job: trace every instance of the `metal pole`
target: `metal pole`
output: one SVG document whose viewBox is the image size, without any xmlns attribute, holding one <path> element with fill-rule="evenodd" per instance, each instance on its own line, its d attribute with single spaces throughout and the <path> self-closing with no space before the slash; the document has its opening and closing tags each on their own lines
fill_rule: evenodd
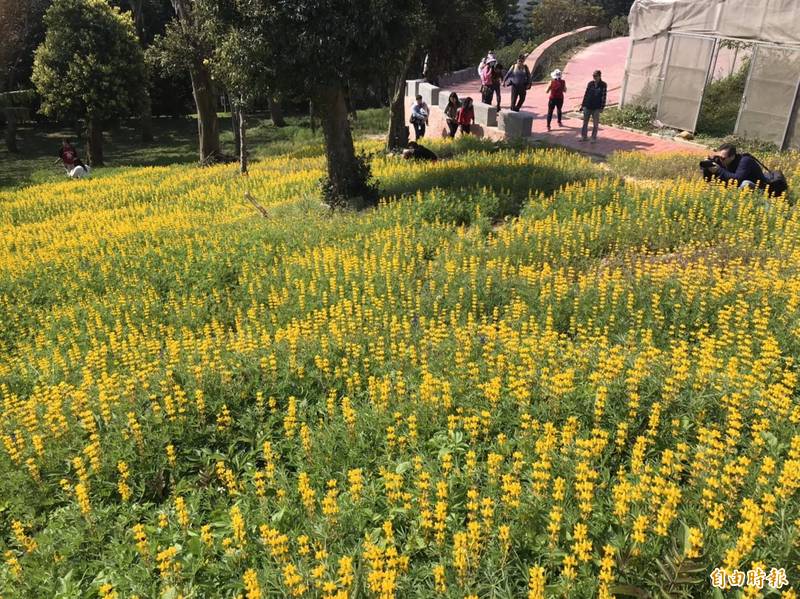
<svg viewBox="0 0 800 599">
<path fill-rule="evenodd" d="M 661 115 L 661 105 L 665 81 L 669 71 L 669 62 L 671 58 L 672 48 L 674 41 L 674 36 L 671 32 L 668 38 L 668 42 L 665 49 L 665 59 L 662 65 L 663 69 L 659 74 L 659 82 L 657 94 L 657 104 L 656 102 L 657 109 L 656 111 L 657 117 L 660 121 Z"/>
<path fill-rule="evenodd" d="M 745 111 L 749 94 L 752 76 L 757 62 L 758 51 L 761 45 L 757 43 L 754 47 L 744 92 L 734 131 L 735 134 L 739 135 L 739 129 L 743 113 Z"/>
<path fill-rule="evenodd" d="M 798 106 L 798 102 L 800 99 L 800 75 L 798 75 L 798 81 L 796 87 L 794 102 L 789 112 L 786 126 L 783 138 L 783 142 L 781 145 L 781 150 L 787 149 L 789 142 L 789 137 L 792 124 L 796 124 L 797 117 L 800 116 L 800 106 Z"/>
<path fill-rule="evenodd" d="M 715 39 L 712 46 L 712 52 L 708 60 L 706 76 L 704 85 L 701 91 L 700 98 L 694 118 L 691 130 L 693 133 L 696 132 L 697 124 L 702 106 L 705 96 L 708 83 L 712 73 L 712 64 L 715 64 L 715 57 L 717 53 L 719 43 L 719 39 Z"/>
<path fill-rule="evenodd" d="M 621 93 L 620 100 L 620 108 L 624 107 L 626 100 L 626 96 L 628 84 L 630 66 L 634 48 L 635 41 L 631 38 L 627 57 L 626 64 Z"/>
<path fill-rule="evenodd" d="M 800 50 L 800 44 L 794 43 L 786 43 L 784 44 L 759 40 L 750 38 L 743 38 L 720 35 L 712 35 L 700 33 L 677 31 L 671 33 L 671 35 L 680 35 L 685 37 L 704 38 L 717 38 L 721 40 L 727 40 L 739 42 L 746 44 L 783 49 Z"/>
</svg>

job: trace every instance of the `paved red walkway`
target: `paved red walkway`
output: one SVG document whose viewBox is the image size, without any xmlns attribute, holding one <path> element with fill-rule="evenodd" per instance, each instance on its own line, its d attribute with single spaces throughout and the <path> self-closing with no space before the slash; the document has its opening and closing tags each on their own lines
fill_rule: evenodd
<svg viewBox="0 0 800 599">
<path fill-rule="evenodd" d="M 559 128 L 554 114 L 552 132 L 546 132 L 546 120 L 548 97 L 545 91 L 548 83 L 536 83 L 528 92 L 522 109 L 535 115 L 533 130 L 535 139 L 598 155 L 607 155 L 615 151 L 680 152 L 703 152 L 693 145 L 601 125 L 597 144 L 579 141 L 582 123 L 580 118 L 564 117 L 563 128 Z M 587 83 L 592 79 L 592 72 L 599 67 L 608 86 L 608 104 L 615 104 L 619 102 L 630 40 L 627 36 L 603 41 L 592 45 L 580 52 L 562 69 L 567 86 L 564 108 L 565 113 L 579 109 Z M 459 97 L 470 96 L 475 101 L 480 101 L 480 83 L 476 76 L 474 80 L 453 86 L 449 89 L 458 93 Z M 501 110 L 508 110 L 510 106 L 510 87 L 503 87 L 501 97 Z"/>
</svg>

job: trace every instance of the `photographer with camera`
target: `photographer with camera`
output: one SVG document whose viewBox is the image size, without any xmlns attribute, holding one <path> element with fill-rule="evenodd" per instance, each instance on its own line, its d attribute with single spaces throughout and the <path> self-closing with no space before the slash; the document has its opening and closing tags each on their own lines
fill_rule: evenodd
<svg viewBox="0 0 800 599">
<path fill-rule="evenodd" d="M 748 188 L 753 189 L 757 188 L 763 190 L 769 188 L 769 196 L 781 196 L 786 190 L 786 180 L 780 171 L 772 172 L 765 168 L 761 162 L 751 155 L 746 153 L 737 153 L 736 147 L 732 144 L 722 144 L 717 151 L 699 163 L 706 181 L 715 179 L 726 183 L 734 179 L 738 184 L 740 189 Z"/>
</svg>

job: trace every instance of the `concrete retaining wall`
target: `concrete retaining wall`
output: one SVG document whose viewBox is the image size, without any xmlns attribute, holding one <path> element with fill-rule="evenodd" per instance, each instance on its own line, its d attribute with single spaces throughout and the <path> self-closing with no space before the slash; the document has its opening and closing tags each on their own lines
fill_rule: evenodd
<svg viewBox="0 0 800 599">
<path fill-rule="evenodd" d="M 536 47 L 528 56 L 525 63 L 536 80 L 547 74 L 544 71 L 549 69 L 551 62 L 556 59 L 567 49 L 583 43 L 597 41 L 611 37 L 611 33 L 608 27 L 587 26 L 551 38 Z M 567 65 L 554 65 L 554 68 L 563 68 Z"/>
<path fill-rule="evenodd" d="M 410 123 L 411 107 L 415 100 L 415 96 L 419 93 L 428 105 L 430 112 L 426 133 L 426 137 L 437 138 L 448 136 L 448 128 L 444 112 L 451 90 L 441 88 L 419 80 L 406 80 L 405 120 L 409 129 L 409 139 L 414 139 L 414 129 Z M 511 136 L 530 136 L 530 125 L 525 135 L 525 126 L 524 122 L 512 125 L 510 135 L 498 127 L 498 113 L 495 107 L 477 102 L 473 102 L 476 123 L 471 126 L 470 135 L 495 140 L 501 140 Z"/>
<path fill-rule="evenodd" d="M 442 87 L 457 85 L 478 77 L 477 64 L 473 67 L 469 67 L 450 73 L 448 73 L 439 78 L 439 82 Z"/>
</svg>

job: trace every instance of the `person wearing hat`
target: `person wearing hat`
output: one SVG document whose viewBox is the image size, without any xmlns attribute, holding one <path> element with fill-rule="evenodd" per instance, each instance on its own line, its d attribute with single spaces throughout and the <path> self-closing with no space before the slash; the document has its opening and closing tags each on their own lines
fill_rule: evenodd
<svg viewBox="0 0 800 599">
<path fill-rule="evenodd" d="M 558 126 L 562 127 L 562 111 L 564 100 L 564 95 L 567 91 L 566 82 L 562 77 L 562 73 L 560 69 L 556 69 L 551 74 L 551 80 L 546 90 L 549 95 L 547 119 L 547 130 L 551 132 L 551 123 L 554 110 L 557 110 L 557 118 Z"/>
<path fill-rule="evenodd" d="M 531 76 L 530 71 L 525 63 L 525 54 L 520 54 L 516 63 L 506 74 L 504 80 L 504 86 L 512 85 L 511 98 L 511 111 L 519 111 L 524 102 L 528 90 L 531 86 Z"/>
</svg>

